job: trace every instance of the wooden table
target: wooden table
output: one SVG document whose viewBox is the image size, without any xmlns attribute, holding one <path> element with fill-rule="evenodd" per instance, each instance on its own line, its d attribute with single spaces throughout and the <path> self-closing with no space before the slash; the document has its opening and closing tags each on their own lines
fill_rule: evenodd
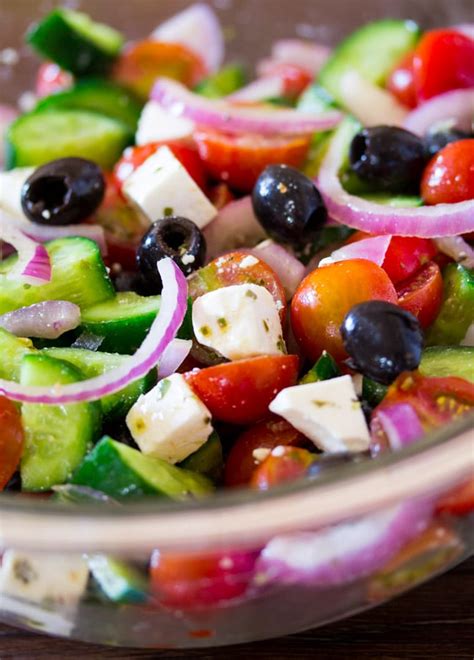
<svg viewBox="0 0 474 660">
<path fill-rule="evenodd" d="M 326 660 L 335 659 L 365 660 L 406 660 L 474 660 L 474 557 L 451 572 L 384 606 L 341 622 L 316 630 L 265 642 L 211 650 L 157 652 L 142 650 L 109 648 L 49 638 L 0 625 L 0 660 L 49 660 L 69 658 L 76 660 L 99 658 L 129 659 L 140 658 L 167 660 L 217 659 L 274 660 Z"/>
</svg>

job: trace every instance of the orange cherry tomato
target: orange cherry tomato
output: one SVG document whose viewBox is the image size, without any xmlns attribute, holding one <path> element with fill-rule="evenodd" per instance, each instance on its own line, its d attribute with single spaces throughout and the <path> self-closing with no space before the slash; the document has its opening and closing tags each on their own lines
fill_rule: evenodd
<svg viewBox="0 0 474 660">
<path fill-rule="evenodd" d="M 413 71 L 414 85 L 418 100 L 423 101 L 453 89 L 474 87 L 474 40 L 454 29 L 439 29 L 425 33 L 416 47 L 413 58 Z"/>
<path fill-rule="evenodd" d="M 309 467 L 316 459 L 316 455 L 303 448 L 283 446 L 277 446 L 263 462 L 257 468 L 253 474 L 250 482 L 250 486 L 259 490 L 267 490 L 282 483 L 294 480 L 305 476 Z"/>
<path fill-rule="evenodd" d="M 200 58 L 195 54 L 180 44 L 161 42 L 149 39 L 132 43 L 126 46 L 116 61 L 112 74 L 113 79 L 128 88 L 143 100 L 147 101 L 156 78 L 163 76 L 177 80 L 190 87 L 196 85 L 205 75 L 205 68 Z"/>
<path fill-rule="evenodd" d="M 338 361 L 344 360 L 347 356 L 339 329 L 345 316 L 354 305 L 371 300 L 381 300 L 397 303 L 397 295 L 394 287 L 384 270 L 368 260 L 355 259 L 335 263 L 313 270 L 300 284 L 291 302 L 291 321 L 294 334 L 298 343 L 308 358 L 315 361 L 325 349 Z"/>
<path fill-rule="evenodd" d="M 403 281 L 397 286 L 398 304 L 404 309 L 412 313 L 419 321 L 422 328 L 427 328 L 434 322 L 440 310 L 443 297 L 443 281 L 440 269 L 435 262 L 431 261 L 421 268 L 417 273 L 407 280 Z"/>
<path fill-rule="evenodd" d="M 409 108 L 415 108 L 417 104 L 417 97 L 414 84 L 413 69 L 413 53 L 408 53 L 394 69 L 389 76 L 386 83 L 387 89 L 404 105 Z"/>
<path fill-rule="evenodd" d="M 8 399 L 0 394 L 0 491 L 4 488 L 11 478 L 19 465 L 23 450 L 24 444 L 24 433 L 21 421 L 21 416 L 14 404 Z"/>
<path fill-rule="evenodd" d="M 426 204 L 454 203 L 474 199 L 474 139 L 465 139 L 447 145 L 431 159 L 424 171 L 421 184 L 421 194 Z"/>
<path fill-rule="evenodd" d="M 217 180 L 226 182 L 229 186 L 243 192 L 250 192 L 254 186 L 259 175 L 268 165 L 282 163 L 298 168 L 302 166 L 306 157 L 309 147 L 310 139 L 306 137 L 269 137 L 248 134 L 239 136 L 226 134 L 210 130 L 199 130 L 194 135 L 200 155 L 210 176 Z"/>
<path fill-rule="evenodd" d="M 299 361 L 296 355 L 273 355 L 244 359 L 189 372 L 184 375 L 189 385 L 208 408 L 213 418 L 225 422 L 242 425 L 255 423 L 268 415 L 268 405 L 282 389 L 295 385 L 298 375 Z"/>
<path fill-rule="evenodd" d="M 437 503 L 437 513 L 447 513 L 455 515 L 464 515 L 474 511 L 474 480 L 472 477 L 470 480 L 462 484 L 445 494 Z"/>
<path fill-rule="evenodd" d="M 74 79 L 71 73 L 63 70 L 54 62 L 44 62 L 39 67 L 36 79 L 35 91 L 37 96 L 41 98 L 70 88 L 74 84 Z"/>
</svg>

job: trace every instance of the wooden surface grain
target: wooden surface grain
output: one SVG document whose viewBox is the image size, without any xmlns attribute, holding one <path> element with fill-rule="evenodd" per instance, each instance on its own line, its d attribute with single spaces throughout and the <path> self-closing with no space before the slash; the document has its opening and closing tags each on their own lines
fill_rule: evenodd
<svg viewBox="0 0 474 660">
<path fill-rule="evenodd" d="M 227 660 L 243 659 L 254 660 L 329 660 L 333 659 L 370 660 L 474 660 L 474 557 L 447 574 L 386 605 L 344 621 L 315 630 L 273 640 L 212 650 L 159 651 L 109 648 L 56 639 L 26 632 L 0 625 L 0 660 L 49 660 L 69 658 L 76 660 L 111 658 L 118 660 L 140 659 L 177 660 L 211 660 L 223 658 Z"/>
</svg>

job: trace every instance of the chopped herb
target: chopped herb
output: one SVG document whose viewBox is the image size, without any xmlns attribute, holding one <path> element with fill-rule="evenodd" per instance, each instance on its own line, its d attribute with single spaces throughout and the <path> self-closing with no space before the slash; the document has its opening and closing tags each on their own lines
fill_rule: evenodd
<svg viewBox="0 0 474 660">
<path fill-rule="evenodd" d="M 263 324 L 263 326 L 266 332 L 268 333 L 270 330 L 268 322 L 264 319 L 262 322 Z"/>
<path fill-rule="evenodd" d="M 163 209 L 163 213 L 164 217 L 174 216 L 173 215 L 173 208 L 171 207 L 166 207 Z"/>
<path fill-rule="evenodd" d="M 204 336 L 208 336 L 212 334 L 212 332 L 209 326 L 202 326 L 200 329 L 200 333 Z"/>
<path fill-rule="evenodd" d="M 228 325 L 228 324 L 227 320 L 223 317 L 217 319 L 217 323 L 219 326 L 219 327 L 223 329 L 227 327 Z"/>
<path fill-rule="evenodd" d="M 211 417 L 207 416 L 203 418 L 205 419 L 203 420 L 206 425 L 210 423 L 211 421 Z"/>
<path fill-rule="evenodd" d="M 245 294 L 246 296 L 247 297 L 252 299 L 255 300 L 257 299 L 257 296 L 252 290 L 248 289 Z"/>
<path fill-rule="evenodd" d="M 25 559 L 19 559 L 14 563 L 13 570 L 16 578 L 25 584 L 28 584 L 39 577 L 30 562 Z"/>
<path fill-rule="evenodd" d="M 334 405 L 333 403 L 327 401 L 321 400 L 313 400 L 312 403 L 316 406 L 320 408 L 322 407 Z"/>
<path fill-rule="evenodd" d="M 283 353 L 286 354 L 286 346 L 282 336 L 280 335 L 276 344 L 277 350 L 278 350 Z"/>
</svg>

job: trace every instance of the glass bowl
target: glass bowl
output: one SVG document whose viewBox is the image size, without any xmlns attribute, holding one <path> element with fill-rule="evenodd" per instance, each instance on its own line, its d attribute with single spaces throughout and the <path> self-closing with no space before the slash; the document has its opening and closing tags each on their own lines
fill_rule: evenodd
<svg viewBox="0 0 474 660">
<path fill-rule="evenodd" d="M 173 503 L 154 500 L 113 507 L 105 504 L 68 506 L 25 496 L 3 495 L 0 501 L 0 550 L 16 557 L 18 573 L 27 581 L 33 566 L 21 561 L 22 556 L 40 558 L 58 576 L 86 559 L 104 563 L 104 556 L 145 571 L 152 552 L 213 556 L 215 570 L 196 581 L 188 599 L 177 604 L 149 592 L 147 586 L 120 590 L 114 582 L 116 602 L 110 602 L 89 582 L 80 601 L 74 597 L 86 578 L 73 572 L 68 577 L 75 584 L 68 598 L 48 599 L 13 597 L 7 589 L 0 592 L 0 620 L 6 623 L 84 641 L 136 647 L 171 648 L 214 646 L 247 642 L 300 631 L 339 619 L 386 601 L 457 564 L 472 553 L 474 548 L 473 515 L 454 516 L 436 511 L 439 497 L 472 477 L 474 466 L 474 416 L 470 416 L 395 454 L 384 455 L 373 461 L 334 469 L 316 481 L 295 482 L 264 493 L 241 491 L 223 492 L 204 502 Z M 229 56 L 251 61 L 265 54 L 274 38 L 298 35 L 332 43 L 364 21 L 389 16 L 413 18 L 426 26 L 448 24 L 470 20 L 470 2 L 429 3 L 400 0 L 395 7 L 386 0 L 336 3 L 292 0 L 290 16 L 287 2 L 276 0 L 215 0 L 229 39 Z M 146 35 L 159 20 L 190 3 L 180 1 L 135 0 L 132 4 L 110 0 L 87 0 L 73 4 L 122 29 L 132 38 Z M 20 46 L 22 33 L 32 19 L 55 3 L 32 0 L 2 0 L 0 7 L 1 48 Z M 12 101 L 32 85 L 36 63 L 22 47 L 20 64 L 8 70 L 0 65 L 3 101 Z M 176 575 L 166 598 L 172 601 L 183 585 Z M 199 606 L 192 593 L 203 595 Z"/>
</svg>

